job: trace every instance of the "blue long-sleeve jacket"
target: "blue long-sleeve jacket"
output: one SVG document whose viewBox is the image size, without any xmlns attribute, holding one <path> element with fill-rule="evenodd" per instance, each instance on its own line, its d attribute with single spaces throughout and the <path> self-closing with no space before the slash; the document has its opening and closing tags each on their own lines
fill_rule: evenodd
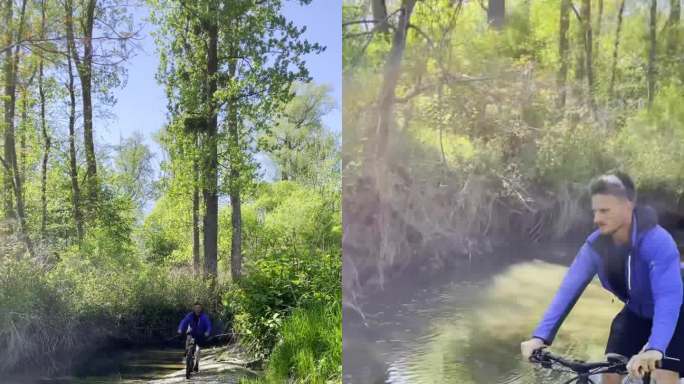
<svg viewBox="0 0 684 384">
<path fill-rule="evenodd" d="M 193 337 L 200 338 L 205 334 L 211 334 L 211 322 L 208 317 L 205 313 L 201 313 L 199 317 L 199 321 L 195 324 L 195 316 L 194 312 L 190 312 L 182 319 L 179 325 L 178 329 L 180 333 L 185 333 L 188 327 L 191 326 L 191 333 Z"/>
<path fill-rule="evenodd" d="M 657 224 L 657 217 L 652 209 L 645 207 L 635 209 L 632 225 L 632 250 L 625 263 L 625 279 L 627 287 L 627 295 L 622 294 L 610 284 L 600 246 L 598 230 L 591 234 L 581 248 L 565 276 L 558 291 L 532 336 L 543 339 L 550 346 L 560 326 L 586 287 L 597 273 L 603 287 L 617 296 L 634 313 L 645 318 L 653 319 L 651 332 L 646 348 L 658 350 L 664 354 L 673 335 L 679 316 L 683 293 L 679 254 L 676 244 L 670 234 L 663 228 Z"/>
</svg>

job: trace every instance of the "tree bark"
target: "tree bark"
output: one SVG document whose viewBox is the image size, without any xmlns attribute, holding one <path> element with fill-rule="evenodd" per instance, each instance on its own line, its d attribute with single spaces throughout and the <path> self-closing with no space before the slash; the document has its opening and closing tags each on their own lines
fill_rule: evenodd
<svg viewBox="0 0 684 384">
<path fill-rule="evenodd" d="M 604 4 L 603 0 L 598 0 L 598 13 L 596 26 L 594 36 L 593 35 L 594 41 L 594 45 L 593 49 L 594 55 L 594 61 L 600 62 L 598 57 L 600 53 L 600 47 L 599 47 L 601 31 L 602 24 L 602 20 L 604 9 Z"/>
<path fill-rule="evenodd" d="M 648 89 L 648 104 L 649 108 L 652 106 L 655 94 L 656 82 L 655 74 L 656 70 L 656 28 L 657 6 L 657 0 L 652 0 L 650 9 L 649 38 L 650 42 L 647 73 Z"/>
<path fill-rule="evenodd" d="M 46 189 L 47 181 L 47 168 L 51 146 L 51 138 L 47 131 L 46 116 L 46 109 L 45 92 L 43 84 L 44 68 L 44 63 L 42 55 L 39 62 L 39 76 L 38 80 L 39 86 L 40 108 L 41 129 L 43 137 L 44 147 L 41 172 L 41 210 L 42 214 L 41 225 L 41 236 L 45 239 L 48 219 L 47 208 L 47 193 Z M 41 39 L 45 39 L 46 17 L 46 7 L 45 0 L 41 1 Z"/>
<path fill-rule="evenodd" d="M 241 207 L 241 188 L 240 173 L 242 165 L 240 146 L 238 116 L 235 100 L 230 100 L 228 107 L 229 151 L 230 155 L 230 172 L 229 176 L 231 211 L 231 225 L 232 229 L 231 246 L 231 275 L 232 281 L 237 281 L 241 278 L 242 255 L 242 234 L 241 230 L 242 226 Z M 237 68 L 235 59 L 229 62 L 229 74 L 231 78 L 235 77 Z M 234 45 L 233 46 L 231 56 L 238 56 Z"/>
<path fill-rule="evenodd" d="M 504 26 L 505 20 L 505 0 L 488 0 L 488 6 L 487 10 L 488 24 L 492 27 L 496 29 L 500 29 Z"/>
<path fill-rule="evenodd" d="M 588 99 L 587 99 L 590 110 L 596 115 L 595 94 L 594 86 L 595 84 L 593 66 L 593 37 L 591 19 L 591 0 L 583 0 L 581 14 L 583 23 L 584 35 L 585 36 L 584 41 L 586 65 L 585 67 L 588 89 Z"/>
<path fill-rule="evenodd" d="M 68 79 L 69 102 L 70 100 L 69 123 L 69 167 L 72 191 L 72 213 L 77 232 L 78 242 L 81 243 L 83 239 L 83 223 L 81 209 L 81 205 L 80 188 L 78 182 L 78 172 L 76 154 L 75 129 L 76 109 L 76 101 L 74 79 L 74 74 L 72 62 L 72 50 L 73 44 L 69 44 L 67 48 Z M 68 11 L 66 16 L 69 17 Z"/>
<path fill-rule="evenodd" d="M 231 253 L 231 277 L 233 281 L 238 281 L 241 276 L 242 256 L 241 252 L 242 238 L 241 228 L 242 224 L 241 213 L 241 190 L 239 180 L 240 175 L 238 170 L 231 166 L 231 175 L 230 177 L 235 179 L 235 184 L 231 189 L 230 197 L 231 207 L 231 220 L 232 230 Z"/>
<path fill-rule="evenodd" d="M 615 38 L 613 53 L 613 58 L 611 72 L 611 79 L 610 79 L 608 95 L 610 100 L 614 100 L 614 88 L 616 76 L 618 57 L 620 39 L 620 35 L 622 26 L 623 16 L 625 5 L 625 0 L 622 0 L 618 13 L 618 19 Z"/>
<path fill-rule="evenodd" d="M 393 123 L 393 108 L 395 101 L 395 93 L 401 72 L 401 64 L 405 49 L 410 19 L 417 0 L 402 0 L 401 7 L 398 12 L 398 23 L 393 34 L 392 45 L 384 67 L 384 76 L 378 102 L 377 122 L 374 128 L 371 124 L 366 133 L 366 141 L 364 149 L 363 161 L 364 177 L 374 183 L 371 187 L 372 192 L 378 196 L 379 203 L 377 207 L 378 227 L 381 228 L 379 235 L 378 248 L 370 251 L 380 261 L 390 259 L 392 252 L 389 237 L 392 230 L 392 211 L 387 195 L 390 189 L 390 180 L 387 173 L 389 167 L 387 152 L 390 135 L 390 129 Z M 379 282 L 380 286 L 384 286 L 384 272 L 380 262 L 378 264 Z"/>
<path fill-rule="evenodd" d="M 14 102 L 13 100 L 15 91 L 14 72 L 14 58 L 12 49 L 5 49 L 4 78 L 5 82 L 4 87 L 4 118 L 5 122 L 4 141 L 4 157 L 9 162 L 11 155 L 11 149 L 8 144 L 11 139 L 9 136 L 13 134 L 10 127 L 13 127 L 14 113 Z M 15 215 L 12 197 L 13 191 L 11 168 L 5 165 L 4 170 L 4 212 L 6 218 L 13 218 Z M 7 27 L 5 39 L 5 46 L 12 47 L 13 41 L 12 28 L 8 28 L 10 27 L 13 15 L 13 1 L 5 1 L 6 5 L 4 23 Z"/>
<path fill-rule="evenodd" d="M 557 82 L 559 91 L 560 92 L 558 102 L 559 108 L 563 109 L 565 106 L 567 94 L 566 86 L 567 82 L 568 63 L 569 41 L 568 34 L 570 23 L 570 0 L 561 0 L 560 11 L 559 43 L 560 68 L 558 74 Z"/>
<path fill-rule="evenodd" d="M 199 276 L 201 272 L 200 267 L 200 240 L 199 217 L 200 204 L 199 189 L 199 166 L 198 161 L 195 157 L 193 160 L 193 186 L 192 205 L 193 215 L 192 219 L 193 233 L 193 269 L 195 276 Z M 195 132 L 195 144 L 198 149 L 199 147 L 198 134 Z"/>
<path fill-rule="evenodd" d="M 19 153 L 18 168 L 19 172 L 18 176 L 22 183 L 22 186 L 25 182 L 27 173 L 27 163 L 26 156 L 27 152 L 26 135 L 26 128 L 29 121 L 28 112 L 29 105 L 28 98 L 28 85 L 23 89 L 22 96 L 22 110 L 18 133 L 19 137 Z M 25 191 L 21 189 L 22 198 L 25 202 Z"/>
<path fill-rule="evenodd" d="M 581 15 L 582 12 L 580 10 L 580 18 L 578 27 L 576 33 L 576 43 L 580 48 L 575 50 L 575 83 L 574 87 L 576 100 L 580 103 L 584 101 L 584 84 L 586 76 L 586 61 L 585 54 L 586 50 L 585 46 L 586 42 L 586 36 L 585 23 Z"/>
<path fill-rule="evenodd" d="M 387 19 L 387 10 L 385 0 L 371 0 L 371 4 L 375 28 L 376 31 L 383 33 L 389 33 L 389 23 Z"/>
<path fill-rule="evenodd" d="M 380 165 L 385 159 L 385 155 L 389 133 L 395 96 L 395 90 L 400 76 L 401 68 L 401 63 L 406 44 L 406 40 L 410 19 L 416 0 L 402 0 L 401 8 L 399 11 L 399 22 L 397 28 L 394 33 L 392 46 L 384 68 L 385 72 L 379 99 L 378 119 L 375 127 L 371 126 L 367 133 L 367 140 L 364 157 L 367 162 L 366 166 L 370 166 L 373 164 Z"/>
<path fill-rule="evenodd" d="M 237 113 L 234 101 L 229 107 L 229 132 L 231 152 L 230 171 L 230 186 L 231 220 L 232 231 L 231 244 L 231 277 L 233 281 L 238 281 L 241 276 L 242 255 L 241 250 L 242 241 L 241 230 L 242 225 L 241 210 L 241 192 L 240 173 L 241 161 L 239 153 L 239 131 Z M 231 64 L 231 69 L 234 73 L 235 64 Z"/>
<path fill-rule="evenodd" d="M 681 0 L 670 0 L 670 12 L 667 23 L 668 34 L 667 39 L 668 39 L 667 44 L 668 57 L 672 57 L 672 55 L 676 54 L 679 38 L 679 24 L 681 13 Z"/>
<path fill-rule="evenodd" d="M 93 120 L 92 101 L 92 81 L 93 37 L 94 15 L 96 4 L 96 0 L 88 0 L 86 4 L 84 19 L 82 20 L 84 53 L 81 59 L 76 48 L 74 35 L 73 8 L 72 0 L 66 0 L 65 5 L 67 13 L 67 39 L 72 51 L 72 56 L 76 66 L 81 82 L 82 95 L 84 142 L 86 158 L 86 191 L 88 198 L 90 208 L 94 207 L 97 197 L 98 182 L 97 181 L 97 168 L 94 147 L 92 118 Z"/>
<path fill-rule="evenodd" d="M 218 28 L 212 21 L 207 29 L 208 37 L 207 67 L 208 85 L 207 102 L 211 105 L 207 131 L 205 161 L 204 167 L 205 181 L 203 188 L 203 194 L 205 206 L 204 225 L 204 272 L 207 277 L 215 278 L 217 274 L 217 265 L 218 217 L 218 194 L 217 159 L 218 155 L 217 146 L 217 114 L 212 99 L 217 87 L 217 81 L 215 75 L 218 69 Z"/>
<path fill-rule="evenodd" d="M 16 214 L 19 224 L 20 233 L 26 245 L 29 254 L 33 257 L 33 248 L 31 240 L 27 230 L 25 210 L 23 196 L 23 189 L 21 177 L 17 159 L 15 137 L 15 130 L 14 123 L 16 100 L 16 87 L 18 75 L 19 61 L 19 45 L 17 45 L 13 53 L 7 54 L 5 86 L 5 143 L 4 141 L 5 156 L 2 162 L 8 176 L 9 176 L 16 204 Z M 16 36 L 17 42 L 22 38 L 27 0 L 23 0 L 21 8 L 18 29 Z M 8 9 L 6 12 L 6 20 L 11 22 L 12 16 L 12 1 L 7 1 Z M 8 42 L 12 43 L 12 32 L 8 29 Z M 13 49 L 7 49 L 8 52 Z"/>
</svg>

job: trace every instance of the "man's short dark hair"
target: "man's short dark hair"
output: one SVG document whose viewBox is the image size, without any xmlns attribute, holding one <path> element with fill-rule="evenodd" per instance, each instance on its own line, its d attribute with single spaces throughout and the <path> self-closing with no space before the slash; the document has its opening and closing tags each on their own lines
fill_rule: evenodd
<svg viewBox="0 0 684 384">
<path fill-rule="evenodd" d="M 624 172 L 617 171 L 617 172 L 602 175 L 593 180 L 590 185 L 590 192 L 591 196 L 598 194 L 604 194 L 627 198 L 630 202 L 636 202 L 636 192 L 633 180 Z"/>
<path fill-rule="evenodd" d="M 197 305 L 201 306 L 203 305 L 199 302 L 196 302 L 192 305 L 195 306 L 199 306 Z"/>
</svg>

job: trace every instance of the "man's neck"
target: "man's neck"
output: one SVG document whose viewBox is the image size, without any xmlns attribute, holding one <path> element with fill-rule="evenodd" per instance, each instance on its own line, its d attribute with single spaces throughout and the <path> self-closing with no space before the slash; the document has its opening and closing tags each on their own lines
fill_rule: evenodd
<svg viewBox="0 0 684 384">
<path fill-rule="evenodd" d="M 630 237 L 632 225 L 632 217 L 630 217 L 628 222 L 619 229 L 612 235 L 613 243 L 617 245 L 622 245 L 626 244 L 630 241 Z"/>
</svg>

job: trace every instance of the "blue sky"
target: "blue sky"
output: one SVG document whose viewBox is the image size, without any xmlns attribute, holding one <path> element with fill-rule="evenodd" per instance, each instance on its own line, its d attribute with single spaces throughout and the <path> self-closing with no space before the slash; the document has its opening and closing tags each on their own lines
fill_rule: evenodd
<svg viewBox="0 0 684 384">
<path fill-rule="evenodd" d="M 141 7 L 134 10 L 135 23 L 145 23 L 140 44 L 141 50 L 125 65 L 128 69 L 128 79 L 125 87 L 115 92 L 118 102 L 111 112 L 115 116 L 112 120 L 95 122 L 96 141 L 102 144 L 117 145 L 121 139 L 131 136 L 135 132 L 140 132 L 155 153 L 155 169 L 162 159 L 161 150 L 152 137 L 166 123 L 166 100 L 163 87 L 155 81 L 155 77 L 159 60 L 155 47 L 154 40 L 150 33 L 155 27 L 146 21 L 149 8 Z M 313 0 L 309 6 L 300 6 L 298 1 L 285 1 L 284 15 L 295 24 L 308 27 L 304 37 L 312 42 L 316 42 L 327 47 L 321 55 L 309 55 L 306 61 L 314 82 L 332 86 L 333 96 L 337 102 L 338 107 L 324 117 L 324 124 L 332 130 L 341 134 L 341 114 L 340 110 L 341 92 L 341 0 Z"/>
</svg>

